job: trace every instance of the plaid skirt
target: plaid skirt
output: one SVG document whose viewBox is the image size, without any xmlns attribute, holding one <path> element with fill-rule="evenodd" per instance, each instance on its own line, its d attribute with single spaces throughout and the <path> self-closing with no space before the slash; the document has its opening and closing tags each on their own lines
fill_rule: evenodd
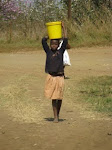
<svg viewBox="0 0 112 150">
<path fill-rule="evenodd" d="M 63 98 L 64 84 L 64 76 L 53 76 L 49 74 L 48 74 L 46 79 L 45 86 L 45 94 L 46 98 L 51 99 L 55 99 L 62 100 Z"/>
</svg>

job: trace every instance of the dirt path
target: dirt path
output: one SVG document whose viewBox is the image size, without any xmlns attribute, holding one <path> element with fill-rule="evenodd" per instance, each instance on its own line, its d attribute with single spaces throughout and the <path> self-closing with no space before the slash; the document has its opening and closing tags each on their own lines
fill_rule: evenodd
<svg viewBox="0 0 112 150">
<path fill-rule="evenodd" d="M 65 80 L 65 94 L 62 108 L 60 116 L 60 122 L 56 124 L 52 122 L 53 118 L 51 103 L 43 97 L 44 83 L 46 74 L 44 72 L 45 55 L 42 51 L 27 53 L 5 54 L 0 54 L 0 150 L 66 150 L 112 150 L 112 118 L 104 114 L 100 114 L 96 112 L 87 111 L 86 106 L 80 102 L 77 102 L 78 96 L 75 92 L 71 94 L 72 88 L 76 88 L 77 83 L 83 78 L 88 78 L 86 77 L 93 76 L 112 75 L 112 47 L 96 47 L 96 48 L 74 49 L 69 50 L 72 66 L 66 68 L 66 73 L 70 78 L 69 80 Z"/>
</svg>

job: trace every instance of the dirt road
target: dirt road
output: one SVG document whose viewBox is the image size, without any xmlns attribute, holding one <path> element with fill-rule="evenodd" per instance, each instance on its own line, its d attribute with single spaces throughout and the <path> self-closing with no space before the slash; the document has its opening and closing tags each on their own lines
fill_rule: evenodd
<svg viewBox="0 0 112 150">
<path fill-rule="evenodd" d="M 90 76 L 97 76 L 108 75 L 112 76 L 112 47 L 95 47 L 93 48 L 73 49 L 69 50 L 71 61 L 72 66 L 65 69 L 66 75 L 70 77 L 70 79 L 65 81 L 65 90 L 62 108 L 59 123 L 52 123 L 53 117 L 51 104 L 51 100 L 46 100 L 43 95 L 45 78 L 46 74 L 44 73 L 45 55 L 43 51 L 39 50 L 36 52 L 20 53 L 0 54 L 0 150 L 112 150 L 112 120 L 111 116 L 91 111 L 86 108 L 88 104 L 82 104 L 78 99 L 77 93 L 72 93 L 73 88 L 77 88 L 77 84 L 81 79 L 86 78 Z"/>
</svg>

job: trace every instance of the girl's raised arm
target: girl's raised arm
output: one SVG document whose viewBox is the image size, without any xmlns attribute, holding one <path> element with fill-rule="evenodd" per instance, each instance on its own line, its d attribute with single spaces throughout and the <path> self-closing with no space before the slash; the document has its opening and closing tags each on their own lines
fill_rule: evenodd
<svg viewBox="0 0 112 150">
<path fill-rule="evenodd" d="M 63 21 L 61 25 L 62 25 L 62 26 L 64 37 L 65 38 L 67 38 L 67 29 L 65 27 Z"/>
<path fill-rule="evenodd" d="M 49 52 L 49 47 L 47 43 L 48 36 L 44 36 L 46 37 L 42 38 L 42 44 L 43 48 L 47 54 L 48 50 Z"/>
</svg>

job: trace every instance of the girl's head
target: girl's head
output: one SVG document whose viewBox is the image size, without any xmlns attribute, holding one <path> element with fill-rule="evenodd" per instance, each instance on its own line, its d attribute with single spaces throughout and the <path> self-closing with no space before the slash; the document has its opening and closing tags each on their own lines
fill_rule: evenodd
<svg viewBox="0 0 112 150">
<path fill-rule="evenodd" d="M 52 50 L 57 50 L 57 49 L 59 46 L 59 39 L 51 39 L 50 42 L 50 46 Z"/>
</svg>

